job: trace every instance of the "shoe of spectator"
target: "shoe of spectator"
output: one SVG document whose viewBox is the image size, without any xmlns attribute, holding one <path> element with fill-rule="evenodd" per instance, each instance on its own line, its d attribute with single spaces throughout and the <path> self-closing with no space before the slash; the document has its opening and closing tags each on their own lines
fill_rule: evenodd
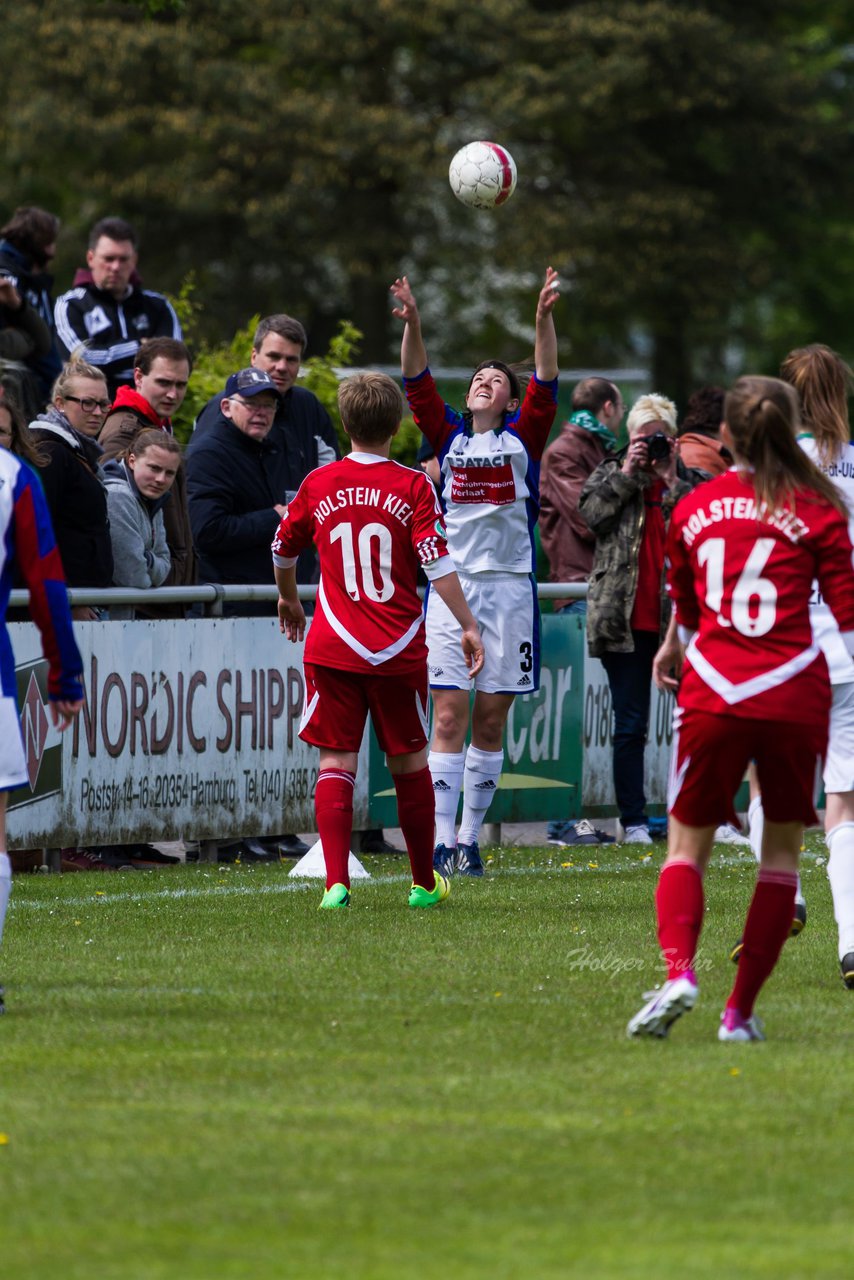
<svg viewBox="0 0 854 1280">
<path fill-rule="evenodd" d="M 277 862 L 280 856 L 277 849 L 271 848 L 254 838 L 248 837 L 240 840 L 240 851 L 239 855 L 242 862 L 262 863 Z"/>
<path fill-rule="evenodd" d="M 300 857 L 309 851 L 309 846 L 294 833 L 286 833 L 272 837 L 265 837 L 255 842 L 268 848 L 275 858 L 281 857 Z"/>
<path fill-rule="evenodd" d="M 477 842 L 473 841 L 469 844 L 458 843 L 457 850 L 457 874 L 475 877 L 482 877 L 484 873 L 484 866 Z"/>
<path fill-rule="evenodd" d="M 386 840 L 382 828 L 363 831 L 360 835 L 358 852 L 365 854 L 402 854 L 403 850 L 397 848 Z"/>
<path fill-rule="evenodd" d="M 850 990 L 854 990 L 854 951 L 846 954 L 840 962 L 840 968 L 842 980 L 846 988 Z"/>
<path fill-rule="evenodd" d="M 89 851 L 106 864 L 110 869 L 129 870 L 136 869 L 132 861 L 136 846 L 126 845 L 93 846 Z"/>
<path fill-rule="evenodd" d="M 720 843 L 750 847 L 750 842 L 749 837 L 744 834 L 732 824 L 722 824 L 717 827 L 714 836 L 715 843 Z"/>
<path fill-rule="evenodd" d="M 624 829 L 623 843 L 628 843 L 646 845 L 651 845 L 653 841 L 648 828 L 644 823 L 631 826 Z"/>
<path fill-rule="evenodd" d="M 698 995 L 698 986 L 688 975 L 666 981 L 657 991 L 645 995 L 647 1002 L 629 1022 L 627 1026 L 627 1035 L 631 1038 L 646 1037 L 665 1038 L 672 1024 L 685 1013 L 694 1008 Z"/>
<path fill-rule="evenodd" d="M 320 905 L 320 909 L 329 909 L 346 908 L 350 906 L 350 890 L 344 885 L 340 883 L 336 883 L 325 891 Z"/>
<path fill-rule="evenodd" d="M 410 908 L 430 908 L 438 905 L 449 897 L 450 891 L 450 882 L 437 872 L 434 871 L 434 890 L 428 890 L 413 883 L 410 890 L 408 904 Z"/>
<path fill-rule="evenodd" d="M 587 819 L 581 819 L 575 822 L 569 821 L 557 825 L 555 834 L 549 838 L 548 843 L 561 847 L 567 847 L 577 845 L 594 845 L 600 843 L 599 836 L 596 830 Z"/>
<path fill-rule="evenodd" d="M 667 838 L 668 830 L 668 822 L 667 815 L 648 818 L 646 825 L 649 833 L 653 840 L 659 839 L 663 840 Z"/>
<path fill-rule="evenodd" d="M 128 850 L 131 860 L 135 863 L 149 865 L 174 865 L 180 863 L 180 857 L 163 853 L 152 844 L 145 843 L 133 846 Z"/>
<path fill-rule="evenodd" d="M 453 875 L 456 869 L 457 861 L 457 847 L 451 848 L 439 843 L 434 849 L 433 862 L 434 871 L 439 873 L 443 877 L 447 879 Z"/>
<path fill-rule="evenodd" d="M 722 1013 L 718 1033 L 718 1040 L 724 1042 L 739 1042 L 762 1041 L 766 1039 L 761 1021 L 755 1014 L 746 1020 L 736 1009 L 728 1008 Z"/>
<path fill-rule="evenodd" d="M 95 871 L 110 872 L 133 869 L 130 863 L 113 862 L 109 861 L 92 850 L 81 848 L 67 848 L 61 850 L 60 870 L 64 872 L 83 871 Z"/>
</svg>

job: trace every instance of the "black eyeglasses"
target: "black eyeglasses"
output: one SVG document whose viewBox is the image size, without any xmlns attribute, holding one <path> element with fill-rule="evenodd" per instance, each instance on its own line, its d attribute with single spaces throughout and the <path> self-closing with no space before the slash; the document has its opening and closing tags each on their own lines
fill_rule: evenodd
<svg viewBox="0 0 854 1280">
<path fill-rule="evenodd" d="M 83 398 L 67 394 L 62 397 L 65 400 L 78 403 L 85 413 L 91 413 L 98 410 L 106 414 L 111 407 L 112 402 L 108 399 L 104 400 L 97 400 L 93 398 L 85 397 Z"/>
</svg>

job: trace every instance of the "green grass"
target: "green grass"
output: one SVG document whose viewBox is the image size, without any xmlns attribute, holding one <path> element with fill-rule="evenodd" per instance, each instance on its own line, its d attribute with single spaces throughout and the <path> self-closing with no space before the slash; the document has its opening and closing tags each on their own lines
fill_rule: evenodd
<svg viewBox="0 0 854 1280">
<path fill-rule="evenodd" d="M 839 982 L 829 894 L 817 835 L 804 865 L 810 920 L 802 937 L 790 943 L 759 1004 L 769 1038 L 765 1045 L 719 1045 L 714 1031 L 733 973 L 725 952 L 739 931 L 755 872 L 751 858 L 726 852 L 709 877 L 699 1005 L 663 1043 L 627 1042 L 623 1028 L 659 976 L 651 902 L 661 847 L 645 863 L 625 849 L 597 849 L 593 860 L 551 849 L 500 851 L 485 881 L 454 881 L 451 901 L 437 911 L 409 912 L 402 859 L 366 859 L 375 879 L 355 886 L 350 912 L 318 912 L 320 888 L 290 882 L 281 868 L 185 869 L 111 876 L 17 877 L 2 958 L 9 1014 L 0 1024 L 0 1164 L 3 1222 L 2 1275 L 10 1280 L 194 1280 L 344 1277 L 368 1280 L 589 1277 L 849 1277 L 852 1253 L 848 1188 L 853 997 Z"/>
</svg>

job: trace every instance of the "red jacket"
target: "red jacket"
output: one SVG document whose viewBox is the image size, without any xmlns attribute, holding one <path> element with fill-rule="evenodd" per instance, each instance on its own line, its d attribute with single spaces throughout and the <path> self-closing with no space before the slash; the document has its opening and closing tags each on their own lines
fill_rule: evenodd
<svg viewBox="0 0 854 1280">
<path fill-rule="evenodd" d="M 596 538 L 578 510 L 578 500 L 585 482 L 608 453 L 603 442 L 596 434 L 568 421 L 563 427 L 559 436 L 545 451 L 541 464 L 539 525 L 541 543 L 551 565 L 550 578 L 551 582 L 587 582 L 592 568 Z M 568 604 L 568 600 L 554 600 L 556 610 Z"/>
</svg>

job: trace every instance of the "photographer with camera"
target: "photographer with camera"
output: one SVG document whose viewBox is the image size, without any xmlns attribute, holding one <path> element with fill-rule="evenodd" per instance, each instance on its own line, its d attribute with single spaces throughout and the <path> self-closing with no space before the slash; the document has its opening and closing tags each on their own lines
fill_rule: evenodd
<svg viewBox="0 0 854 1280">
<path fill-rule="evenodd" d="M 631 408 L 626 424 L 630 444 L 621 452 L 604 459 L 583 485 L 578 509 L 597 540 L 588 592 L 587 634 L 589 653 L 602 661 L 609 683 L 614 714 L 613 772 L 616 798 L 626 842 L 651 844 L 645 806 L 644 753 L 649 717 L 652 663 L 669 618 L 669 605 L 664 589 L 664 551 L 667 526 L 676 501 L 709 476 L 705 471 L 685 468 L 678 457 L 676 406 L 663 395 L 642 395 Z"/>
</svg>

